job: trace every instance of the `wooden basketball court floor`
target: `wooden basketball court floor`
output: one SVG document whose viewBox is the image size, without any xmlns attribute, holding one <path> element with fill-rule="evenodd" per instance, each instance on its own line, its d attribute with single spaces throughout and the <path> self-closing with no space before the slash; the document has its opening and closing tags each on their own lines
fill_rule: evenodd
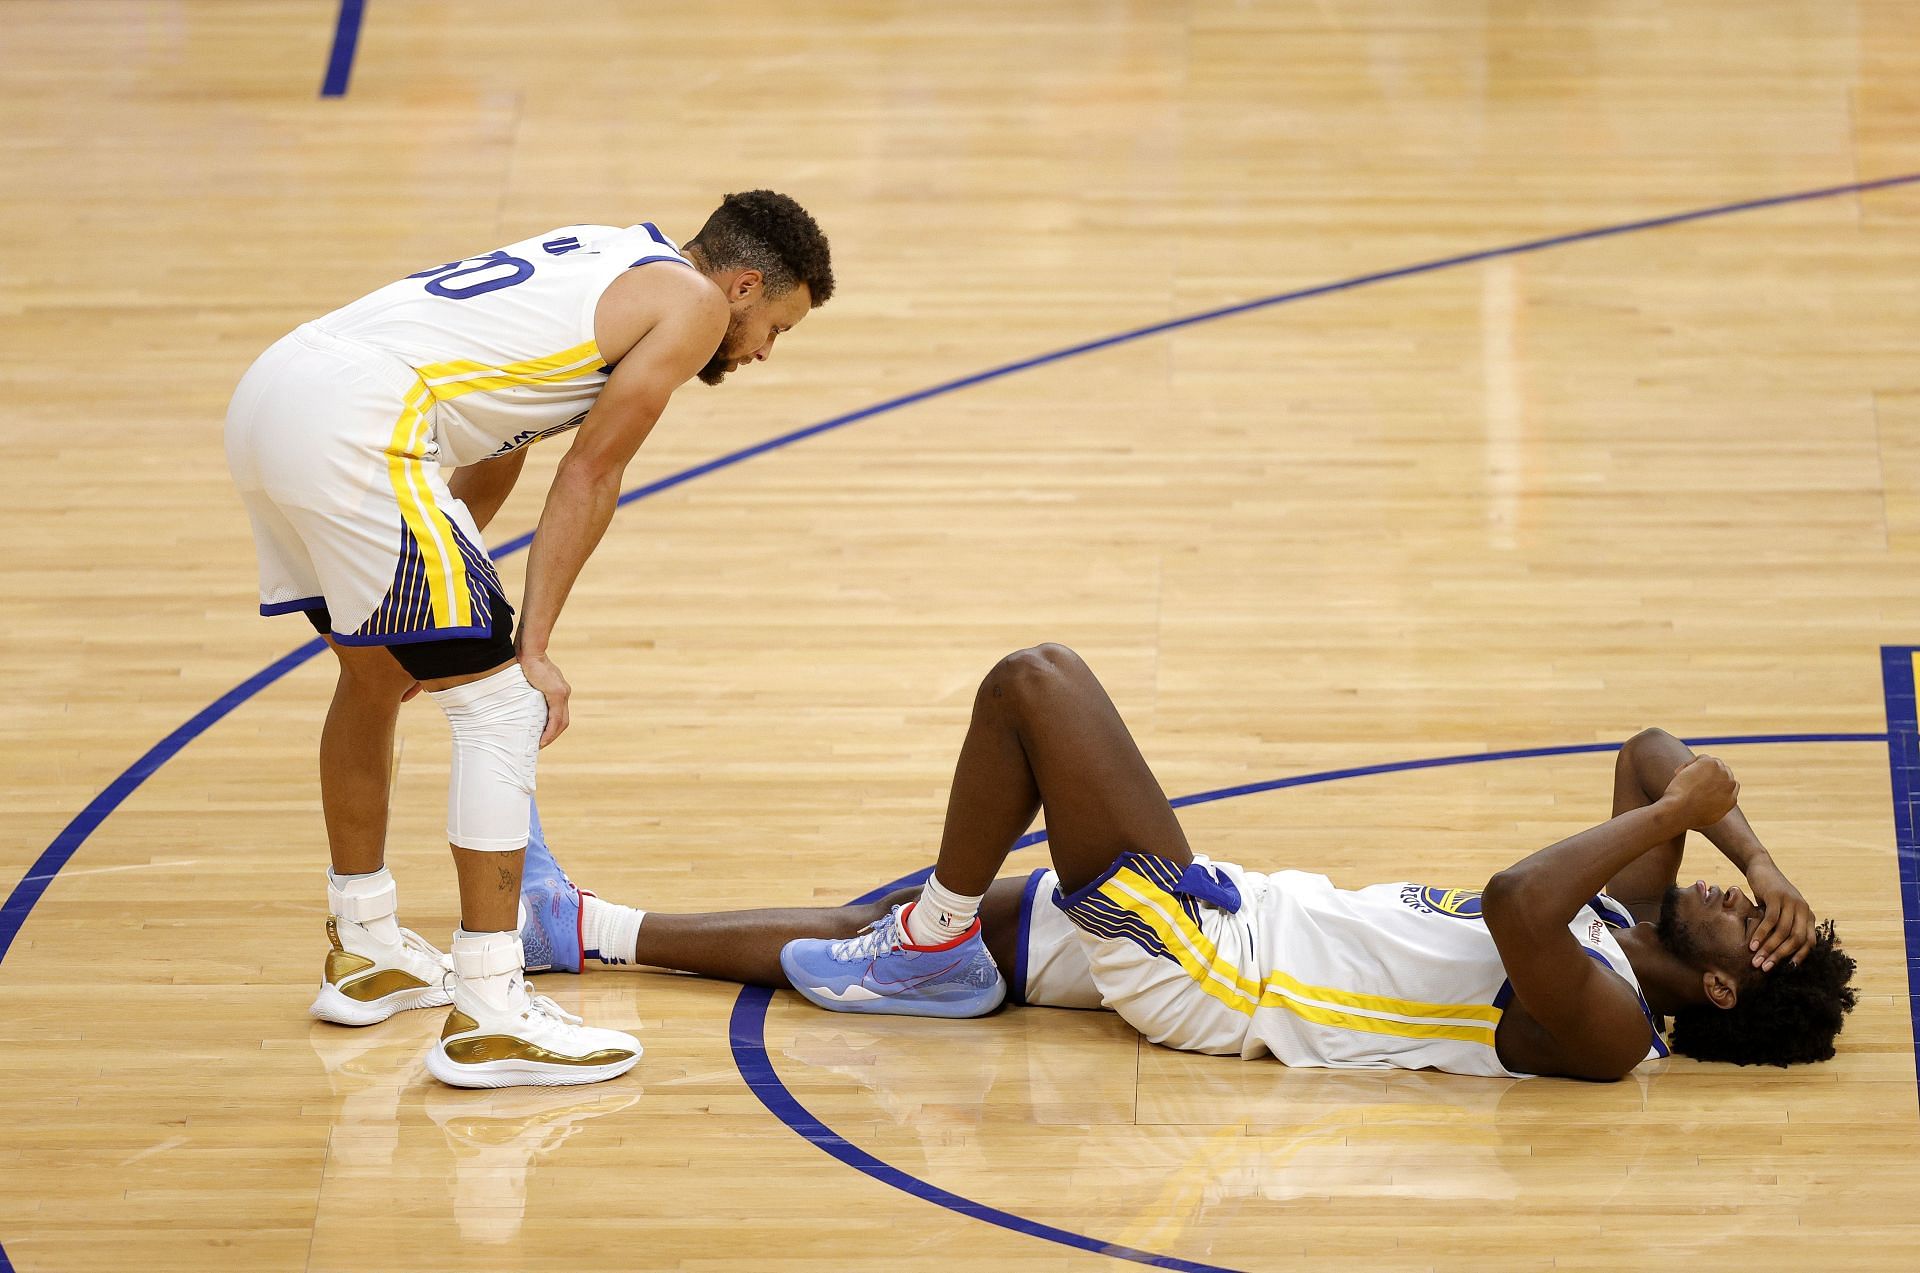
<svg viewBox="0 0 1920 1273">
<path fill-rule="evenodd" d="M 0 986 L 0 1245 L 20 1270 L 1100 1269 L 1141 1261 L 1182 1269 L 1902 1268 L 1920 1260 L 1920 1140 L 1901 866 L 1892 748 L 1912 745 L 1907 646 L 1920 642 L 1920 12 L 1894 0 L 1148 3 L 371 3 L 346 61 L 333 2 L 22 3 L 0 13 L 0 428 L 3 434 L 5 940 Z M 796 194 L 833 235 L 841 290 L 761 367 L 679 396 L 628 477 L 663 487 L 624 509 L 573 597 L 554 649 L 575 685 L 573 730 L 542 761 L 541 810 L 563 860 L 587 887 L 660 910 L 841 901 L 928 864 L 973 684 L 998 654 L 1043 639 L 1075 645 L 1107 681 L 1170 793 L 1260 788 L 1185 812 L 1196 847 L 1255 866 L 1465 885 L 1604 814 L 1610 757 L 1592 749 L 1648 724 L 1718 738 L 1776 855 L 1860 958 L 1861 1002 L 1830 1065 L 1759 1073 L 1672 1059 L 1615 1086 L 1304 1071 L 1156 1050 L 1111 1016 L 1016 1009 L 973 1024 L 842 1018 L 720 984 L 614 969 L 541 987 L 596 1022 L 641 1030 L 648 1053 L 630 1077 L 595 1089 L 469 1093 L 436 1087 L 420 1065 L 437 1013 L 344 1032 L 304 1017 L 324 938 L 313 752 L 331 675 L 298 621 L 255 618 L 251 545 L 220 454 L 224 401 L 250 358 L 289 327 L 411 270 L 567 222 L 652 220 L 685 237 L 722 192 L 763 184 Z M 419 703 L 403 713 L 390 846 L 408 923 L 444 941 L 456 912 L 442 832 L 444 725 Z M 531 529 L 560 444 L 549 444 L 494 527 L 499 543 Z M 827 420 L 838 427 L 699 470 Z M 1731 878 L 1700 845 L 1687 870 Z"/>
</svg>

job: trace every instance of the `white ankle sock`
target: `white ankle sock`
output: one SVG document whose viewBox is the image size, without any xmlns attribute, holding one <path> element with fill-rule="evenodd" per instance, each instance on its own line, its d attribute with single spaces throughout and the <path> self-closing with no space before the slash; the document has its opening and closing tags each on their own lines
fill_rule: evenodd
<svg viewBox="0 0 1920 1273">
<path fill-rule="evenodd" d="M 626 964 L 634 962 L 637 935 L 646 913 L 642 910 L 608 903 L 595 896 L 582 893 L 583 954 L 609 964 Z"/>
<path fill-rule="evenodd" d="M 908 910 L 905 916 L 908 940 L 912 945 L 935 946 L 951 942 L 965 933 L 974 922 L 984 895 L 970 896 L 954 893 L 943 886 L 936 875 L 929 878 L 920 897 Z"/>
<path fill-rule="evenodd" d="M 365 928 L 376 940 L 389 945 L 398 944 L 401 940 L 397 917 L 397 888 L 389 871 L 384 866 L 375 872 L 340 876 L 329 869 L 327 873 L 329 913 Z"/>
</svg>

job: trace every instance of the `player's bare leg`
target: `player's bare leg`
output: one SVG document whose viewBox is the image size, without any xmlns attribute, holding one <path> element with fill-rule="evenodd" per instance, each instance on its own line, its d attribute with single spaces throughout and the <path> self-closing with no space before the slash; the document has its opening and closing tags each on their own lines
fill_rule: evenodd
<svg viewBox="0 0 1920 1273">
<path fill-rule="evenodd" d="M 1169 804 L 1108 695 L 1085 663 L 1064 647 L 1044 646 L 1016 653 L 998 662 L 980 686 L 953 780 L 937 873 L 955 889 L 978 889 L 984 896 L 979 915 L 988 952 L 999 969 L 1014 968 L 1023 880 L 990 881 L 1042 807 L 1047 812 L 1049 846 L 1064 887 L 1082 887 L 1126 851 L 1154 853 L 1184 867 L 1192 853 Z M 578 890 L 554 861 L 536 817 L 530 843 L 528 889 L 530 968 L 578 971 L 588 957 L 616 964 L 635 963 L 760 985 L 790 985 L 778 955 L 791 941 L 848 939 L 921 896 L 921 889 L 906 889 L 863 906 L 773 909 L 676 915 L 613 905 Z"/>
<path fill-rule="evenodd" d="M 977 1016 L 998 1005 L 1006 989 L 982 938 L 978 914 L 990 883 L 1037 812 L 1046 810 L 1050 850 L 1063 890 L 1072 892 L 1098 879 L 1121 854 L 1152 854 L 1181 869 L 1193 860 L 1184 833 L 1105 690 L 1080 658 L 1062 646 L 1046 645 L 1015 653 L 997 663 L 981 685 L 956 771 L 938 863 L 921 897 L 893 912 L 858 940 L 795 940 L 782 951 L 782 967 L 796 991 L 834 1010 L 944 1016 Z"/>
<path fill-rule="evenodd" d="M 311 1015 L 342 1025 L 371 1025 L 400 1011 L 450 1004 L 452 995 L 441 985 L 449 968 L 444 954 L 398 923 L 397 886 L 384 864 L 394 732 L 400 704 L 413 693 L 414 681 L 383 647 L 346 647 L 326 636 L 339 664 L 339 675 L 322 734 L 320 753 L 322 802 L 331 859 L 328 886 L 330 948 Z"/>
<path fill-rule="evenodd" d="M 1047 815 L 1050 848 L 1063 887 L 1077 888 L 1100 876 L 1122 852 L 1152 853 L 1182 867 L 1193 859 L 1183 831 L 1107 693 L 1084 662 L 1064 647 L 1044 646 L 1003 658 L 982 682 L 956 769 L 936 874 L 951 889 L 980 889 L 979 930 L 992 964 L 1008 972 L 1016 966 L 1023 879 L 992 880 L 1013 846 L 1044 807 Z M 875 903 L 831 908 L 789 908 L 674 915 L 614 905 L 577 889 L 552 856 L 536 814 L 529 846 L 527 942 L 530 968 L 578 971 L 586 959 L 647 965 L 775 988 L 793 983 L 779 956 L 789 944 L 809 940 L 830 943 L 856 937 L 865 927 L 893 922 L 901 908 L 925 901 L 919 889 L 903 889 Z"/>
<path fill-rule="evenodd" d="M 390 793 L 391 761 L 398 710 L 415 683 L 384 647 L 344 647 L 328 636 L 327 643 L 338 658 L 338 678 L 321 736 L 320 767 L 322 801 L 333 871 L 342 877 L 376 872 L 383 866 Z"/>
<path fill-rule="evenodd" d="M 922 891 L 916 887 L 897 891 L 876 902 L 838 907 L 777 908 L 682 914 L 647 911 L 631 948 L 610 956 L 609 962 L 637 964 L 747 984 L 787 988 L 790 984 L 780 962 L 780 951 L 791 941 L 803 939 L 845 939 L 887 916 L 896 907 L 914 901 Z M 1011 878 L 994 882 L 987 891 L 980 918 L 989 952 L 1005 976 L 1015 967 L 1023 879 Z"/>
<path fill-rule="evenodd" d="M 1193 855 L 1172 808 L 1107 692 L 1084 661 L 1065 646 L 1043 645 L 1002 658 L 981 684 L 954 778 L 935 876 L 957 891 L 982 894 L 1036 814 L 1044 808 L 1048 848 L 1063 891 L 1073 892 L 1098 876 L 1123 852 L 1152 853 L 1184 867 Z"/>
</svg>

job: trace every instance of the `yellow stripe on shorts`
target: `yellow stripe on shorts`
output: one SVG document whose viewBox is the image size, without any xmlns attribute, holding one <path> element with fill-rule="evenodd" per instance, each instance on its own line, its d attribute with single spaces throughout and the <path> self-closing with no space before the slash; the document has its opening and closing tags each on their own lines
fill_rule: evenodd
<svg viewBox="0 0 1920 1273">
<path fill-rule="evenodd" d="M 420 550 L 427 579 L 434 628 L 473 626 L 471 597 L 466 568 L 455 541 L 453 527 L 435 501 L 425 470 L 426 412 L 431 396 L 425 381 L 418 381 L 408 393 L 387 449 L 389 478 L 404 520 Z"/>
<path fill-rule="evenodd" d="M 428 583 L 433 627 L 473 627 L 472 595 L 464 559 L 458 548 L 453 527 L 433 497 L 424 462 L 427 442 L 427 414 L 434 402 L 515 386 L 559 383 L 597 372 L 604 364 L 595 341 L 591 340 L 554 354 L 498 366 L 467 360 L 451 360 L 415 368 L 420 378 L 408 394 L 387 449 L 390 482 L 408 528 L 420 550 Z"/>
<path fill-rule="evenodd" d="M 1153 930 L 1202 991 L 1236 1011 L 1251 1017 L 1259 1007 L 1280 1008 L 1313 1023 L 1333 1028 L 1410 1038 L 1443 1038 L 1492 1046 L 1502 1010 L 1488 1005 L 1438 1004 L 1308 985 L 1276 969 L 1262 985 L 1241 976 L 1162 887 L 1129 868 L 1123 868 L 1098 890 L 1101 896 L 1139 918 Z M 1400 1020 L 1396 1017 L 1440 1018 L 1423 1021 Z"/>
</svg>

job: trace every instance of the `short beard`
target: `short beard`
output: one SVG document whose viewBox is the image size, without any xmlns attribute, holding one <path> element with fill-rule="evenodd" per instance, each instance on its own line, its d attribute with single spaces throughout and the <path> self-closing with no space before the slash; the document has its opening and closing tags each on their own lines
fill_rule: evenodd
<svg viewBox="0 0 1920 1273">
<path fill-rule="evenodd" d="M 710 360 L 697 374 L 697 378 L 706 385 L 713 386 L 720 384 L 729 372 L 732 360 L 727 353 L 733 346 L 741 323 L 737 316 L 730 314 L 726 334 Z"/>
<path fill-rule="evenodd" d="M 1660 943 L 1672 954 L 1690 967 L 1697 967 L 1703 963 L 1697 945 L 1692 936 L 1680 923 L 1678 913 L 1679 900 L 1685 891 L 1680 885 L 1670 886 L 1663 896 L 1656 931 Z"/>
</svg>

